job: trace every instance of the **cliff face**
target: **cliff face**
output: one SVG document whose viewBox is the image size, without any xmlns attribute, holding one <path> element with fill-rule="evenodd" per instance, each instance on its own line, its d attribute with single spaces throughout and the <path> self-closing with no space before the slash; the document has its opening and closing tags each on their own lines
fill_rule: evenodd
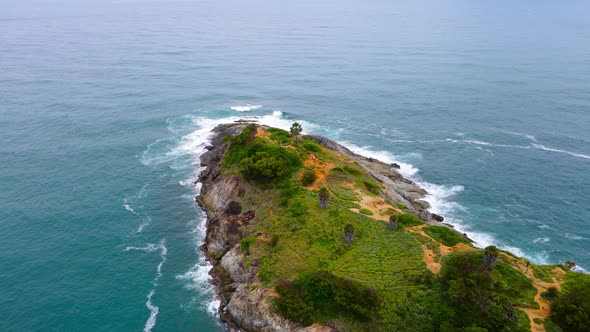
<svg viewBox="0 0 590 332">
<path fill-rule="evenodd" d="M 260 331 L 330 331 L 322 326 L 299 327 L 271 311 L 271 303 L 267 298 L 269 290 L 262 287 L 250 290 L 250 285 L 255 279 L 256 270 L 254 266 L 246 269 L 245 258 L 240 249 L 240 241 L 243 236 L 243 230 L 255 216 L 255 211 L 241 211 L 240 207 L 230 206 L 235 195 L 244 195 L 244 189 L 241 185 L 242 179 L 237 175 L 223 175 L 220 163 L 224 153 L 228 147 L 228 143 L 223 142 L 223 137 L 236 135 L 245 127 L 244 124 L 223 125 L 214 129 L 215 136 L 206 153 L 202 155 L 201 160 L 202 165 L 207 167 L 198 178 L 202 185 L 201 194 L 197 197 L 197 201 L 207 214 L 207 230 L 205 243 L 202 248 L 207 257 L 214 266 L 212 270 L 212 276 L 217 287 L 221 298 L 220 316 L 231 330 Z"/>
<path fill-rule="evenodd" d="M 217 126 L 214 130 L 215 135 L 207 152 L 202 155 L 201 160 L 202 166 L 206 166 L 199 179 L 202 184 L 202 190 L 196 201 L 207 213 L 207 228 L 206 239 L 202 248 L 207 257 L 214 266 L 211 273 L 221 298 L 220 316 L 231 330 L 260 331 L 333 331 L 330 327 L 318 325 L 303 327 L 288 321 L 270 310 L 272 305 L 270 298 L 272 290 L 265 288 L 256 278 L 258 267 L 256 263 L 246 264 L 246 258 L 240 249 L 240 242 L 249 223 L 255 222 L 256 210 L 242 211 L 242 207 L 234 199 L 250 194 L 252 187 L 240 175 L 224 174 L 220 163 L 229 145 L 222 140 L 227 136 L 233 136 L 241 132 L 246 125 L 242 123 Z M 310 135 L 306 137 L 316 142 L 324 147 L 342 154 L 355 161 L 373 177 L 384 186 L 383 194 L 389 200 L 405 204 L 409 211 L 419 216 L 428 223 L 434 222 L 427 210 L 427 203 L 419 200 L 427 193 L 394 170 L 395 165 L 389 165 L 373 159 L 360 156 L 333 141 L 323 137 Z"/>
</svg>

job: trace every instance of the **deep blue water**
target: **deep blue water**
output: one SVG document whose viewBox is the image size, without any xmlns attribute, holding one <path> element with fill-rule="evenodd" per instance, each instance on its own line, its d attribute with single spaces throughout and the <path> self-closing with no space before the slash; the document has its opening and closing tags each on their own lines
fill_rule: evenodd
<svg viewBox="0 0 590 332">
<path fill-rule="evenodd" d="M 590 4 L 586 1 L 422 1 L 403 3 L 382 0 L 356 1 L 189 1 L 167 0 L 80 1 L 0 0 L 0 301 L 1 331 L 64 330 L 109 331 L 222 331 L 210 309 L 214 307 L 205 264 L 197 248 L 203 236 L 202 214 L 191 201 L 199 189 L 190 184 L 198 172 L 198 159 L 212 126 L 240 116 L 259 116 L 261 122 L 282 127 L 301 119 L 305 130 L 329 136 L 360 152 L 402 163 L 404 173 L 428 188 L 433 209 L 477 240 L 479 245 L 496 244 L 540 263 L 558 263 L 570 258 L 590 270 Z M 249 106 L 250 111 L 238 112 L 232 106 Z"/>
</svg>

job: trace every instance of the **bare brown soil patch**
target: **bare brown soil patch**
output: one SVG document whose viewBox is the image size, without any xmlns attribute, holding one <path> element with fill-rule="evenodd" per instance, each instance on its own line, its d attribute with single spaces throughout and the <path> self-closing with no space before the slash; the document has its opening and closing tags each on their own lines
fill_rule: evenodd
<svg viewBox="0 0 590 332">
<path fill-rule="evenodd" d="M 310 153 L 307 158 L 304 162 L 304 168 L 308 169 L 313 167 L 313 170 L 316 176 L 316 179 L 312 185 L 305 187 L 311 190 L 315 190 L 320 188 L 322 186 L 327 187 L 327 177 L 330 170 L 336 166 L 336 164 L 331 162 L 326 163 L 319 160 L 314 154 Z M 302 171 L 297 179 L 301 179 L 303 175 Z"/>
</svg>

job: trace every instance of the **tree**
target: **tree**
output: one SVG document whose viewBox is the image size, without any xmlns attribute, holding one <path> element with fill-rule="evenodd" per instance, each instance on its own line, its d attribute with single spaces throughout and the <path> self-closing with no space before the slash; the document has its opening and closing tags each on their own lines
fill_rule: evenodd
<svg viewBox="0 0 590 332">
<path fill-rule="evenodd" d="M 349 244 L 353 242 L 354 238 L 354 232 L 355 234 L 354 226 L 351 224 L 347 224 L 344 229 L 344 239 L 345 243 Z"/>
<path fill-rule="evenodd" d="M 391 230 L 397 230 L 398 228 L 398 216 L 396 215 L 392 215 L 391 217 L 390 215 L 388 227 Z"/>
<path fill-rule="evenodd" d="M 256 178 L 282 178 L 289 174 L 290 171 L 286 162 L 282 157 L 272 156 L 266 152 L 256 152 L 253 156 L 245 158 L 241 161 L 241 166 L 247 174 Z"/>
<path fill-rule="evenodd" d="M 320 209 L 325 209 L 328 207 L 329 199 L 329 193 L 326 187 L 322 187 L 319 192 L 319 205 Z"/>
<path fill-rule="evenodd" d="M 576 267 L 576 263 L 574 261 L 568 260 L 565 262 L 565 266 L 569 269 L 572 270 Z"/>
<path fill-rule="evenodd" d="M 297 142 L 298 138 L 302 131 L 302 127 L 298 122 L 294 122 L 291 127 L 290 129 L 291 137 L 292 135 L 295 139 L 295 142 Z"/>
<path fill-rule="evenodd" d="M 499 250 L 494 246 L 489 246 L 484 249 L 484 251 L 483 262 L 485 267 L 490 271 L 491 271 L 495 268 L 498 258 L 499 254 Z"/>
</svg>

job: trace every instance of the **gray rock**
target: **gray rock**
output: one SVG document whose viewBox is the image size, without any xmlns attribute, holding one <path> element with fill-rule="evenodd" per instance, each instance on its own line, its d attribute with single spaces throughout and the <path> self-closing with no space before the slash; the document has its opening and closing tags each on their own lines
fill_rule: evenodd
<svg viewBox="0 0 590 332">
<path fill-rule="evenodd" d="M 431 213 L 431 215 L 432 219 L 438 222 L 442 222 L 444 221 L 444 217 L 440 215 L 433 213 Z"/>
</svg>

